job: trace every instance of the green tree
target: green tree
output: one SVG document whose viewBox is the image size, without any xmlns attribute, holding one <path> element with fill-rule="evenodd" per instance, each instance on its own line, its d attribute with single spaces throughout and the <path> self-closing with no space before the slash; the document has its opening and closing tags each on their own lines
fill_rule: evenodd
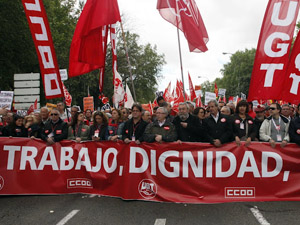
<svg viewBox="0 0 300 225">
<path fill-rule="evenodd" d="M 242 92 L 248 96 L 248 91 L 253 67 L 256 49 L 250 49 L 252 50 L 245 49 L 245 51 L 238 51 L 230 57 L 230 62 L 224 65 L 224 68 L 220 71 L 224 76 L 216 81 L 219 88 L 226 88 L 226 96 L 234 96 L 238 95 Z"/>
</svg>

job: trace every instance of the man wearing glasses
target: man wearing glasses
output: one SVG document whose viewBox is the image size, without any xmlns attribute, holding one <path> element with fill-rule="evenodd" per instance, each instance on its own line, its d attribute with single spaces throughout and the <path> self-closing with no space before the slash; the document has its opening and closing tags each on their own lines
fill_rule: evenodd
<svg viewBox="0 0 300 225">
<path fill-rule="evenodd" d="M 285 117 L 281 115 L 280 116 L 281 109 L 280 105 L 278 103 L 274 103 L 270 105 L 269 109 L 270 117 L 264 120 L 259 131 L 260 139 L 261 141 L 265 141 L 269 142 L 272 148 L 276 148 L 276 142 L 280 142 L 282 144 L 280 144 L 282 148 L 286 146 L 289 141 L 289 136 L 288 132 L 289 126 L 289 120 Z"/>
<path fill-rule="evenodd" d="M 144 134 L 144 140 L 147 142 L 159 142 L 157 143 L 166 142 L 173 142 L 177 140 L 177 135 L 175 126 L 168 120 L 166 118 L 168 114 L 168 110 L 164 107 L 159 107 L 156 112 L 156 116 L 157 120 L 156 119 L 153 123 L 149 123 L 146 128 Z"/>
<path fill-rule="evenodd" d="M 67 139 L 68 133 L 68 127 L 67 123 L 63 122 L 61 118 L 60 119 L 59 111 L 55 108 L 53 108 L 50 113 L 50 120 L 46 123 L 41 135 L 42 140 L 46 141 L 47 145 L 51 145 L 62 140 Z"/>
</svg>

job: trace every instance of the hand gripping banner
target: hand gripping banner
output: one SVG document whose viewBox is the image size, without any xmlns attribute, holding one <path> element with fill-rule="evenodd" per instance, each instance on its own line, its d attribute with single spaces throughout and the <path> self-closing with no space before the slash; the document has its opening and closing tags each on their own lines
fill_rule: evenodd
<svg viewBox="0 0 300 225">
<path fill-rule="evenodd" d="M 106 141 L 77 143 L 70 141 L 63 141 L 48 147 L 42 140 L 33 140 L 26 138 L 2 138 L 0 140 L 0 195 L 87 193 L 118 197 L 125 199 L 135 199 L 164 202 L 207 203 L 242 201 L 300 201 L 300 155 L 299 146 L 295 144 L 288 144 L 283 150 L 278 144 L 274 150 L 266 143 L 253 142 L 249 147 L 241 146 L 237 147 L 235 143 L 224 144 L 221 148 L 216 148 L 207 143 L 184 143 L 180 145 L 176 143 L 150 144 L 144 143 L 140 145 Z"/>
<path fill-rule="evenodd" d="M 288 64 L 290 49 L 293 38 L 294 30 L 299 9 L 299 0 L 269 0 L 261 30 L 254 64 L 250 83 L 248 101 L 259 100 L 267 100 L 272 99 L 281 100 L 283 90 L 288 87 L 284 86 L 285 80 L 289 79 L 286 75 L 286 71 Z"/>
<path fill-rule="evenodd" d="M 58 98 L 59 97 L 64 97 L 61 79 L 59 70 L 52 38 L 50 29 L 45 9 L 42 0 L 22 0 L 23 5 L 30 29 L 35 46 L 38 57 L 44 88 L 46 99 Z"/>
</svg>

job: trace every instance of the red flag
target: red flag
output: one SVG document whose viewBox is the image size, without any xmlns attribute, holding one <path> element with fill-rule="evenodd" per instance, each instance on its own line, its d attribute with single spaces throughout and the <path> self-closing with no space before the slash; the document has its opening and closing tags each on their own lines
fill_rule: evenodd
<svg viewBox="0 0 300 225">
<path fill-rule="evenodd" d="M 170 102 L 172 102 L 174 99 L 171 93 L 171 82 L 169 82 L 169 84 L 167 88 L 166 88 L 164 92 L 163 97 L 165 100 L 165 101 Z"/>
<path fill-rule="evenodd" d="M 178 109 L 179 103 L 184 102 L 183 92 L 181 86 L 180 82 L 177 80 L 175 95 L 173 109 L 174 111 L 178 112 Z"/>
<path fill-rule="evenodd" d="M 226 98 L 224 94 L 223 99 L 223 101 L 226 105 Z"/>
<path fill-rule="evenodd" d="M 40 67 L 44 87 L 45 95 L 46 99 L 50 99 L 54 98 L 63 97 L 63 92 L 61 79 L 53 42 L 49 25 L 45 9 L 42 0 L 34 0 L 36 1 L 28 0 L 22 0 L 23 5 L 27 20 L 28 21 L 32 36 L 36 50 Z"/>
<path fill-rule="evenodd" d="M 30 115 L 30 113 L 34 112 L 34 105 L 32 104 L 27 111 L 27 115 Z"/>
<path fill-rule="evenodd" d="M 68 91 L 64 84 L 62 84 L 63 86 L 64 95 L 65 101 L 66 106 L 71 107 L 72 99 L 72 97 Z"/>
<path fill-rule="evenodd" d="M 191 78 L 189 73 L 188 72 L 189 82 L 190 96 L 191 101 L 192 101 L 197 97 L 195 92 Z"/>
<path fill-rule="evenodd" d="M 103 40 L 101 33 L 104 25 L 114 24 L 118 21 L 121 21 L 120 16 L 117 0 L 87 0 L 76 27 L 74 35 L 72 41 L 70 50 L 69 69 L 69 76 L 72 77 L 87 73 L 93 70 L 103 67 L 105 63 L 104 49 L 102 44 Z"/>
<path fill-rule="evenodd" d="M 284 84 L 286 79 L 290 78 L 285 77 L 286 71 L 288 65 L 289 51 L 293 38 L 294 30 L 299 9 L 299 0 L 270 0 L 268 4 L 261 30 L 260 36 L 257 48 L 255 60 L 252 73 L 248 97 L 248 101 L 264 99 L 262 100 L 272 99 L 280 99 L 284 88 L 288 88 Z"/>
<path fill-rule="evenodd" d="M 166 20 L 171 23 L 183 32 L 188 42 L 190 52 L 204 52 L 208 50 L 206 44 L 208 41 L 208 35 L 200 13 L 194 0 L 158 0 L 157 4 L 157 8 L 162 17 Z"/>
<path fill-rule="evenodd" d="M 202 103 L 201 96 L 199 93 L 199 97 L 198 95 L 196 102 L 196 107 L 202 107 L 203 106 Z"/>
<path fill-rule="evenodd" d="M 300 80 L 300 38 L 299 31 L 295 42 L 293 48 L 289 63 L 287 69 L 286 77 L 284 86 L 285 88 L 282 94 L 282 99 L 293 104 L 298 104 L 300 101 L 300 84 L 299 86 Z"/>
<path fill-rule="evenodd" d="M 38 99 L 36 99 L 34 103 L 34 107 L 33 105 L 35 111 L 37 108 Z"/>
<path fill-rule="evenodd" d="M 230 96 L 228 100 L 229 103 L 234 101 L 234 97 L 232 96 Z"/>
<path fill-rule="evenodd" d="M 214 92 L 216 95 L 217 98 L 218 96 L 218 88 L 216 82 L 215 83 L 214 88 Z"/>
</svg>

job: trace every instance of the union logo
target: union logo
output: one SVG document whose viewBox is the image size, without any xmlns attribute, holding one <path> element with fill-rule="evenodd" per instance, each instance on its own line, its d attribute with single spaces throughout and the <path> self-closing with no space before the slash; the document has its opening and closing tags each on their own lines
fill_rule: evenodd
<svg viewBox="0 0 300 225">
<path fill-rule="evenodd" d="M 144 179 L 139 183 L 138 188 L 139 192 L 142 197 L 146 199 L 151 199 L 155 197 L 157 193 L 157 186 L 155 182 L 149 179 Z"/>
</svg>

